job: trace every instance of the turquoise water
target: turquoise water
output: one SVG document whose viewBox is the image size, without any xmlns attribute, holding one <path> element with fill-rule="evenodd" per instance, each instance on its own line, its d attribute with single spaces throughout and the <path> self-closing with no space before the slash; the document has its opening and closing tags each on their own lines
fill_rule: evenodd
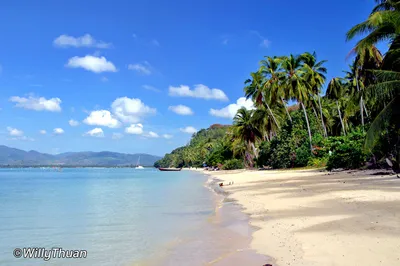
<svg viewBox="0 0 400 266">
<path fill-rule="evenodd" d="M 179 236 L 201 224 L 214 212 L 215 204 L 212 192 L 203 185 L 206 179 L 203 175 L 187 171 L 175 172 L 160 172 L 154 169 L 137 170 L 133 169 L 112 169 L 90 168 L 88 169 L 63 169 L 62 173 L 51 169 L 0 169 L 0 265 L 138 265 L 150 258 L 154 258 L 160 255 L 164 249 L 179 241 Z M 45 262 L 41 259 L 14 258 L 13 253 L 14 248 L 41 247 L 48 248 L 59 247 L 64 249 L 87 250 L 87 259 L 51 259 Z"/>
</svg>

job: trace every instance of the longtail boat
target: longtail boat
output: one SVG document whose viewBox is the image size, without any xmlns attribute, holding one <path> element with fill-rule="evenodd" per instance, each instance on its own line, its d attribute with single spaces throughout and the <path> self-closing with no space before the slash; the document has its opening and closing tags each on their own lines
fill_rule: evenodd
<svg viewBox="0 0 400 266">
<path fill-rule="evenodd" d="M 182 168 L 160 168 L 162 167 L 158 168 L 160 171 L 181 171 Z"/>
</svg>

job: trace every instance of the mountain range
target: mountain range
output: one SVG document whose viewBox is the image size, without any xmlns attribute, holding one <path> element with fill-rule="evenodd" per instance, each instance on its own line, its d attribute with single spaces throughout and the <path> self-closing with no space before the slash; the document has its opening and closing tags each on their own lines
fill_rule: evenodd
<svg viewBox="0 0 400 266">
<path fill-rule="evenodd" d="M 0 145 L 0 166 L 27 166 L 50 165 L 79 166 L 125 166 L 136 165 L 136 164 L 140 155 L 140 165 L 145 166 L 153 166 L 154 162 L 162 158 L 161 157 L 147 154 L 126 154 L 107 151 L 97 152 L 70 152 L 53 155 L 51 154 L 41 153 L 33 150 L 27 151 Z"/>
</svg>

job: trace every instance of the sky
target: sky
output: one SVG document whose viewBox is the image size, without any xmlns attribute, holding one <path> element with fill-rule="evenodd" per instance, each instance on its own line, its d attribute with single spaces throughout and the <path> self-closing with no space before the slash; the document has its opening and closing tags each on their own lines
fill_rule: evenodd
<svg viewBox="0 0 400 266">
<path fill-rule="evenodd" d="M 374 0 L 300 1 L 244 0 L 185 0 L 91 1 L 17 1 L 0 2 L 0 31 L 2 36 L 0 44 L 0 144 L 26 150 L 35 150 L 52 154 L 75 151 L 108 151 L 161 155 L 188 143 L 193 133 L 216 123 L 230 124 L 235 111 L 242 106 L 250 108 L 252 104 L 243 98 L 243 84 L 251 72 L 256 70 L 264 56 L 299 54 L 305 52 L 316 52 L 319 60 L 327 60 L 328 79 L 340 75 L 352 61 L 346 57 L 356 41 L 346 42 L 345 33 L 354 25 L 366 19 L 374 4 Z"/>
</svg>

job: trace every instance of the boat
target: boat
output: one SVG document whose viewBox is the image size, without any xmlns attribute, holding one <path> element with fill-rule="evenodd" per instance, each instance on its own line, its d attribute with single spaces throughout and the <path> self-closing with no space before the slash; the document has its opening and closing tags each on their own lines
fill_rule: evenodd
<svg viewBox="0 0 400 266">
<path fill-rule="evenodd" d="M 144 167 L 139 164 L 140 162 L 140 156 L 139 156 L 135 169 L 144 169 Z"/>
<path fill-rule="evenodd" d="M 163 168 L 159 167 L 158 169 L 161 171 L 181 171 L 182 168 Z"/>
</svg>

